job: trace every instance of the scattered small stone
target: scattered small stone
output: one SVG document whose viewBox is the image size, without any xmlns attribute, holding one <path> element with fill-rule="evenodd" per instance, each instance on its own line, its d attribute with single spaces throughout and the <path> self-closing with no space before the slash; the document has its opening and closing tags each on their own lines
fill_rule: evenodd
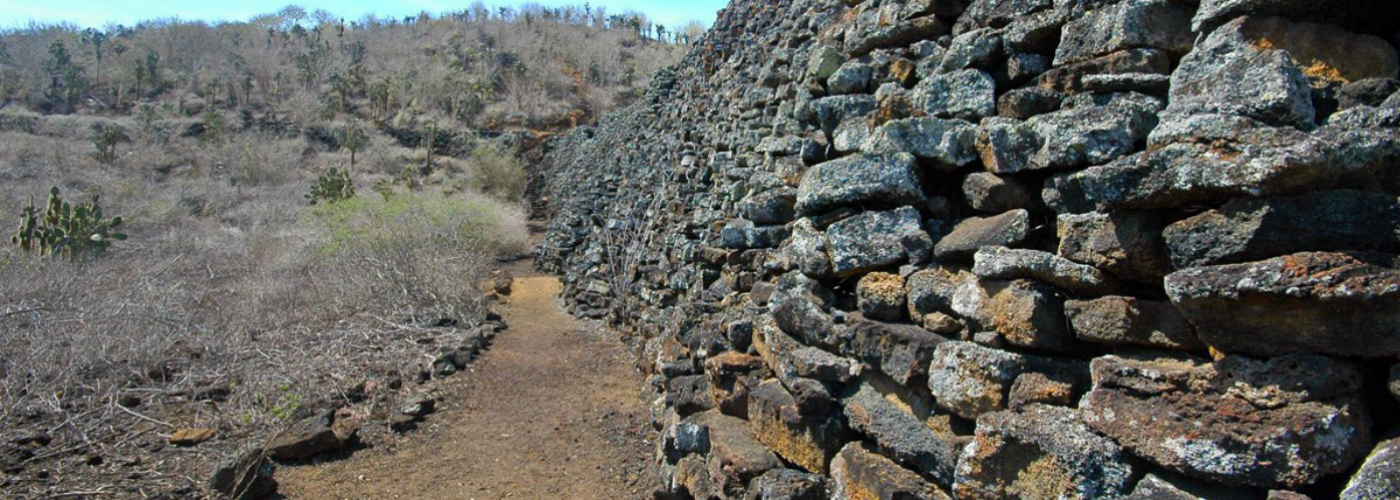
<svg viewBox="0 0 1400 500">
<path fill-rule="evenodd" d="M 188 429 L 182 428 L 175 431 L 169 439 L 169 443 L 176 446 L 188 447 L 197 445 L 215 438 L 217 435 L 216 430 L 204 428 L 198 428 Z"/>
<path fill-rule="evenodd" d="M 211 491 L 236 500 L 257 500 L 268 497 L 276 491 L 277 483 L 273 477 L 274 467 L 261 447 L 249 444 L 243 447 L 236 454 L 221 461 L 214 468 L 208 486 Z"/>
</svg>

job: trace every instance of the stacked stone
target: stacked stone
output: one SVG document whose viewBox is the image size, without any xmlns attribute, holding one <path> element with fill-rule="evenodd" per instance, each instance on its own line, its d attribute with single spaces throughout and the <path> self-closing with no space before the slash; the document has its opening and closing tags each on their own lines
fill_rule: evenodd
<svg viewBox="0 0 1400 500">
<path fill-rule="evenodd" d="M 654 401 L 658 462 L 668 498 L 821 499 L 1033 499 L 1400 498 L 1400 129 L 1400 4 L 1382 0 L 813 0 L 782 2 L 735 0 L 681 64 L 660 74 L 639 103 L 556 142 L 548 159 L 551 226 L 539 263 L 564 275 L 566 300 L 576 314 L 608 319 L 634 344 Z"/>
</svg>

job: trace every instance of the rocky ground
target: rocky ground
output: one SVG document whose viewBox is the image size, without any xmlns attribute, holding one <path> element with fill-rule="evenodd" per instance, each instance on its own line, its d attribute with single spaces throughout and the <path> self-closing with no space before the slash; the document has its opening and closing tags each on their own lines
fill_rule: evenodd
<svg viewBox="0 0 1400 500">
<path fill-rule="evenodd" d="M 539 263 L 564 275 L 564 294 L 574 314 L 608 320 L 641 352 L 662 444 L 657 454 L 664 498 L 1264 499 L 1400 497 L 1396 452 L 1400 307 L 1400 7 L 1389 1 L 1200 0 L 814 0 L 787 2 L 736 0 L 685 61 L 657 77 L 640 103 L 556 142 L 546 165 L 552 223 Z"/>
</svg>

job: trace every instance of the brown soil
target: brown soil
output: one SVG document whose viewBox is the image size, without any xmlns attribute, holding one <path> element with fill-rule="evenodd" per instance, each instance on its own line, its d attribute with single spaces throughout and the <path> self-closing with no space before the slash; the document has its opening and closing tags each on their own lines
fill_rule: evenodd
<svg viewBox="0 0 1400 500">
<path fill-rule="evenodd" d="M 405 438 L 359 451 L 343 460 L 279 469 L 279 491 L 289 499 L 323 500 L 356 499 L 647 499 L 653 489 L 647 465 L 651 446 L 647 441 L 649 413 L 639 396 L 639 377 L 622 346 L 599 327 L 578 321 L 562 312 L 555 303 L 561 285 L 555 277 L 535 276 L 514 279 L 514 290 L 500 309 L 509 326 L 468 373 L 459 374 L 445 389 L 445 407 Z"/>
</svg>

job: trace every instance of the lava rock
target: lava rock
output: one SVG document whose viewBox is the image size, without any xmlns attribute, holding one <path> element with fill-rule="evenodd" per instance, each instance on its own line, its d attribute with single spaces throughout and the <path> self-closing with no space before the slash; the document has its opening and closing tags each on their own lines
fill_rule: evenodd
<svg viewBox="0 0 1400 500">
<path fill-rule="evenodd" d="M 1148 74 L 1171 75 L 1172 59 L 1167 53 L 1154 49 L 1131 49 L 1113 53 L 1087 61 L 1053 68 L 1040 75 L 1037 79 L 1037 85 L 1046 90 L 1064 94 L 1077 94 L 1088 91 L 1086 80 L 1092 76 L 1123 74 Z"/>
<path fill-rule="evenodd" d="M 952 500 L 949 496 L 936 486 L 927 482 L 917 474 L 901 467 L 893 461 L 876 453 L 861 443 L 854 442 L 845 446 L 832 461 L 831 472 L 833 483 L 833 500 L 863 500 L 868 499 L 891 500 Z"/>
<path fill-rule="evenodd" d="M 1063 97 L 1060 93 L 1038 87 L 1029 87 L 1010 91 L 1002 95 L 998 101 L 998 117 L 1019 120 L 1025 120 L 1035 116 L 1056 111 L 1060 108 Z"/>
<path fill-rule="evenodd" d="M 1063 28 L 1062 40 L 1055 53 L 1054 66 L 1062 66 L 1085 61 L 1120 50 L 1140 48 L 1155 48 L 1174 55 L 1184 54 L 1192 48 L 1193 38 L 1189 28 L 1191 13 L 1185 6 L 1165 0 L 1130 0 L 1091 11 L 1067 24 Z"/>
<path fill-rule="evenodd" d="M 743 218 L 759 225 L 785 224 L 794 220 L 796 216 L 795 206 L 797 192 L 791 188 L 782 187 L 750 196 L 741 203 L 739 209 Z"/>
<path fill-rule="evenodd" d="M 249 444 L 240 449 L 232 456 L 224 459 L 215 465 L 207 486 L 211 491 L 236 500 L 257 500 L 271 496 L 276 491 L 277 483 L 273 477 L 274 467 L 261 447 Z"/>
<path fill-rule="evenodd" d="M 1204 350 L 1205 346 L 1197 339 L 1194 329 L 1170 303 L 1151 301 L 1132 297 L 1112 296 L 1086 301 L 1066 301 L 1066 314 L 1072 329 L 1079 339 L 1100 344 L 1115 345 L 1130 345 L 1178 350 L 1197 351 Z"/>
<path fill-rule="evenodd" d="M 1125 496 L 1120 500 L 1249 500 L 1257 497 L 1247 490 L 1234 489 L 1201 483 L 1173 475 L 1150 473 L 1138 482 L 1132 494 Z"/>
<path fill-rule="evenodd" d="M 909 325 L 883 323 L 864 319 L 855 318 L 851 320 L 852 340 L 842 346 L 843 353 L 858 359 L 867 366 L 877 370 L 901 385 L 921 383 L 921 377 L 925 376 L 935 347 L 947 339 L 923 329 Z"/>
<path fill-rule="evenodd" d="M 1319 356 L 1291 355 L 1262 361 L 1232 355 L 1212 364 L 1187 358 L 1138 360 L 1109 356 L 1092 361 L 1093 387 L 1080 404 L 1090 425 L 1137 454 L 1169 470 L 1218 483 L 1290 488 L 1311 484 L 1322 476 L 1344 471 L 1367 453 L 1371 426 L 1359 398 L 1361 375 L 1355 367 Z"/>
<path fill-rule="evenodd" d="M 715 399 L 708 378 L 704 375 L 691 375 L 673 378 L 667 381 L 666 402 L 668 407 L 674 408 L 681 416 L 685 416 L 706 411 L 715 408 Z"/>
<path fill-rule="evenodd" d="M 1231 21 L 1212 33 L 1190 53 L 1183 58 L 1177 70 L 1173 73 L 1168 114 L 1202 114 L 1215 113 L 1248 117 L 1273 125 L 1312 129 L 1315 116 L 1308 79 L 1285 51 L 1272 48 L 1250 35 L 1260 23 L 1273 23 L 1266 18 L 1245 17 Z"/>
<path fill-rule="evenodd" d="M 1197 329 L 1200 340 L 1222 352 L 1270 356 L 1292 353 L 1315 353 L 1363 357 L 1400 356 L 1400 258 L 1385 254 L 1302 253 L 1253 263 L 1192 268 L 1167 276 L 1166 288 L 1172 302 Z"/>
<path fill-rule="evenodd" d="M 936 312 L 954 314 L 953 301 L 957 290 L 963 283 L 977 279 L 970 272 L 940 265 L 932 268 L 917 271 L 906 278 L 906 294 L 908 298 L 909 315 L 914 318 L 921 318 L 925 315 Z"/>
<path fill-rule="evenodd" d="M 962 183 L 962 191 L 967 201 L 975 210 L 988 213 L 1001 213 L 1019 209 L 1034 209 L 1038 203 L 1038 190 L 1030 184 L 1019 179 L 1001 176 L 986 172 L 976 172 L 967 176 Z"/>
<path fill-rule="evenodd" d="M 965 449 L 958 466 L 953 492 L 958 499 L 1049 498 L 1112 499 L 1129 492 L 1135 473 L 1127 455 L 1111 440 L 1096 433 L 1086 424 L 1080 411 L 1061 407 L 1033 404 L 1017 410 L 985 414 L 979 418 L 974 442 Z"/>
<path fill-rule="evenodd" d="M 889 321 L 898 321 L 904 318 L 906 307 L 905 282 L 903 278 L 896 274 L 884 273 L 869 273 L 862 277 L 857 284 L 856 291 L 858 306 L 862 314 L 873 319 Z"/>
<path fill-rule="evenodd" d="M 836 72 L 831 75 L 827 81 L 828 92 L 832 95 L 850 94 L 864 92 L 869 86 L 873 72 L 873 68 L 866 64 L 852 61 L 842 65 Z"/>
<path fill-rule="evenodd" d="M 828 310 L 834 300 L 829 289 L 799 274 L 795 275 L 790 273 L 779 280 L 778 288 L 769 304 L 769 311 L 776 325 L 782 332 L 799 337 L 808 345 L 823 346 L 838 346 L 849 334 L 841 325 L 837 325 Z"/>
<path fill-rule="evenodd" d="M 1031 279 L 1056 286 L 1074 293 L 1093 295 L 1105 293 L 1115 286 L 1112 279 L 1094 267 L 1076 263 L 1050 253 L 1034 250 L 1015 250 L 997 246 L 985 246 L 978 250 L 974 256 L 975 264 L 972 272 L 981 278 L 993 280 Z"/>
<path fill-rule="evenodd" d="M 1003 45 L 1001 36 L 994 30 L 990 28 L 984 28 L 960 34 L 954 37 L 950 43 L 937 69 L 939 73 L 947 73 L 972 68 L 990 69 L 1000 57 Z"/>
<path fill-rule="evenodd" d="M 969 69 L 943 74 L 933 75 L 921 81 L 914 89 L 914 99 L 917 107 L 931 116 L 941 118 L 954 118 L 975 122 L 984 117 L 996 115 L 996 85 L 991 75 L 981 70 Z"/>
<path fill-rule="evenodd" d="M 748 399 L 751 389 L 769 376 L 770 372 L 761 358 L 737 352 L 730 351 L 704 360 L 705 371 L 708 378 L 715 407 L 725 414 L 747 419 Z"/>
<path fill-rule="evenodd" d="M 851 276 L 884 268 L 903 262 L 916 264 L 927 260 L 933 243 L 923 228 L 918 211 L 909 206 L 893 211 L 878 211 L 866 212 L 834 224 L 828 229 L 826 235 L 834 271 L 837 276 Z"/>
<path fill-rule="evenodd" d="M 1107 271 L 1113 275 L 1138 282 L 1157 283 L 1172 270 L 1167 250 L 1161 236 L 1166 221 L 1156 215 L 1138 212 L 1112 212 L 1114 213 L 1063 214 L 1058 217 L 1058 230 L 1060 242 L 1057 252 L 1061 257 Z"/>
<path fill-rule="evenodd" d="M 1008 409 L 1015 410 L 1031 404 L 1042 404 L 1056 406 L 1072 406 L 1072 400 L 1074 393 L 1074 385 L 1072 381 L 1056 380 L 1043 373 L 1032 372 L 1022 374 L 1016 378 L 1011 387 L 1008 397 Z"/>
<path fill-rule="evenodd" d="M 743 219 L 733 219 L 721 229 L 721 247 L 728 249 L 738 250 L 764 248 L 776 248 L 790 235 L 790 231 L 784 226 L 758 226 L 751 221 Z"/>
<path fill-rule="evenodd" d="M 827 470 L 828 461 L 841 445 L 843 426 L 840 419 L 830 415 L 815 415 L 805 414 L 800 411 L 797 402 L 777 380 L 769 380 L 758 385 L 753 391 L 749 400 L 748 414 L 754 435 L 769 448 L 788 461 L 810 472 L 823 473 Z"/>
<path fill-rule="evenodd" d="M 930 366 L 928 382 L 930 390 L 940 408 L 966 419 L 975 419 L 982 414 L 1006 409 L 1010 388 L 1018 377 L 1031 369 L 1031 362 L 1022 355 L 981 346 L 970 342 L 949 341 L 936 345 Z"/>
<path fill-rule="evenodd" d="M 951 484 L 959 450 L 957 445 L 939 437 L 914 415 L 898 407 L 883 395 L 868 384 L 862 383 L 854 393 L 842 399 L 844 415 L 851 429 L 867 437 L 881 454 L 910 469 L 941 484 Z"/>
<path fill-rule="evenodd" d="M 816 228 L 810 219 L 803 218 L 791 226 L 792 234 L 782 249 L 783 254 L 806 276 L 818 279 L 828 277 L 833 273 L 830 256 L 828 251 L 829 247 L 824 233 Z"/>
<path fill-rule="evenodd" d="M 1022 242 L 1030 235 L 1030 219 L 1028 211 L 1021 209 L 986 218 L 974 217 L 966 219 L 956 225 L 952 231 L 941 239 L 934 247 L 933 253 L 939 261 L 950 261 L 971 262 L 977 250 L 984 246 L 1002 246 L 1013 247 Z"/>
<path fill-rule="evenodd" d="M 710 482 L 726 491 L 739 491 L 753 479 L 771 470 L 781 468 L 781 461 L 755 437 L 748 423 L 741 419 L 720 414 L 716 411 L 709 411 L 691 416 L 685 421 L 705 427 L 709 436 L 710 446 L 707 468 Z"/>
<path fill-rule="evenodd" d="M 1400 252 L 1400 200 L 1384 194 L 1344 190 L 1281 198 L 1245 198 L 1232 201 L 1219 208 L 1167 226 L 1164 236 L 1175 266 L 1181 268 L 1245 262 L 1305 251 L 1365 251 Z"/>
<path fill-rule="evenodd" d="M 981 281 L 979 294 L 983 297 L 961 312 L 978 323 L 981 327 L 995 330 L 1012 345 L 1036 349 L 1063 351 L 1072 347 L 1072 337 L 1067 329 L 1063 311 L 1064 298 L 1052 288 L 1037 282 L 1028 280 L 1007 281 Z"/>
<path fill-rule="evenodd" d="M 345 447 L 353 438 L 358 429 L 353 426 L 341 425 L 338 430 L 332 411 L 320 416 L 299 421 L 286 430 L 278 434 L 266 450 L 269 457 L 278 460 L 304 460 L 323 453 L 339 450 Z"/>
<path fill-rule="evenodd" d="M 802 472 L 790 469 L 775 469 L 767 472 L 752 481 L 743 500 L 827 500 L 827 479 L 821 475 Z"/>
<path fill-rule="evenodd" d="M 968 122 L 930 117 L 919 117 L 889 121 L 875 129 L 861 145 L 860 150 L 868 154 L 877 155 L 908 153 L 919 159 L 932 160 L 937 166 L 938 170 L 947 172 L 970 164 L 978 159 L 976 148 L 977 128 Z"/>
<path fill-rule="evenodd" d="M 1341 500 L 1375 500 L 1400 498 L 1400 438 L 1381 442 L 1364 462 L 1359 471 L 1353 476 L 1340 496 Z"/>
<path fill-rule="evenodd" d="M 839 207 L 867 203 L 879 205 L 894 205 L 918 203 L 925 199 L 917 172 L 915 158 L 908 154 L 888 155 L 857 155 L 823 163 L 812 168 L 803 178 L 798 191 L 796 206 L 798 212 L 805 215 L 819 214 Z"/>
</svg>

